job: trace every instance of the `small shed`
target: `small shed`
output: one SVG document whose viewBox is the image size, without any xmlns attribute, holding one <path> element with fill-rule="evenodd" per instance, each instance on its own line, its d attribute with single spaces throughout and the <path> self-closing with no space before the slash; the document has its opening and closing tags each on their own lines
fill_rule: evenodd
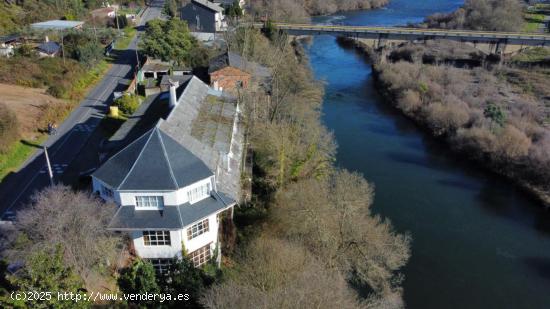
<svg viewBox="0 0 550 309">
<path fill-rule="evenodd" d="M 40 57 L 54 57 L 58 55 L 61 51 L 61 47 L 58 43 L 49 41 L 50 42 L 45 42 L 36 47 L 38 53 Z"/>
<path fill-rule="evenodd" d="M 164 75 L 168 74 L 171 67 L 170 63 L 163 61 L 158 59 L 148 58 L 141 69 L 140 72 L 139 80 L 144 80 L 148 78 L 159 79 Z"/>
</svg>

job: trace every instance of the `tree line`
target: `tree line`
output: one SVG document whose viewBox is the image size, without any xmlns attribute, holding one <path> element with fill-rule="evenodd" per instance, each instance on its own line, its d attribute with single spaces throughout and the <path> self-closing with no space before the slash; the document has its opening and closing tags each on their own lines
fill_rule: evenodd
<svg viewBox="0 0 550 309">
<path fill-rule="evenodd" d="M 253 15 L 266 16 L 274 21 L 297 22 L 301 22 L 308 21 L 311 16 L 316 15 L 330 14 L 343 11 L 378 8 L 387 4 L 389 0 L 276 0 L 272 1 L 268 0 L 252 0 L 250 4 Z"/>
</svg>

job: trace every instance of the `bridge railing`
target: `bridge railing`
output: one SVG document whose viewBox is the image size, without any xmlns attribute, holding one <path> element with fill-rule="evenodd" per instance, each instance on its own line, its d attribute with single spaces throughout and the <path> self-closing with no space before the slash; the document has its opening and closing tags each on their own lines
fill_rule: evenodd
<svg viewBox="0 0 550 309">
<path fill-rule="evenodd" d="M 398 27 L 383 27 L 361 26 L 320 25 L 308 24 L 300 24 L 274 23 L 273 25 L 279 29 L 286 30 L 321 32 L 365 33 L 384 34 L 418 35 L 423 36 L 450 37 L 478 38 L 510 39 L 527 40 L 531 40 L 539 42 L 550 43 L 550 35 L 515 32 L 472 31 L 466 30 L 427 29 Z"/>
</svg>

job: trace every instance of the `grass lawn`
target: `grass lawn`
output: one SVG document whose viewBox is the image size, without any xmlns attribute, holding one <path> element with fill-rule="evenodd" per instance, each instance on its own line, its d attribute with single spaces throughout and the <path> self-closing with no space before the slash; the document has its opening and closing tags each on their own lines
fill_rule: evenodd
<svg viewBox="0 0 550 309">
<path fill-rule="evenodd" d="M 550 59 L 550 48 L 539 47 L 535 47 L 526 50 L 513 57 L 512 60 L 516 62 L 537 62 L 542 61 L 548 59 Z"/>
<path fill-rule="evenodd" d="M 115 44 L 115 48 L 113 49 L 119 50 L 123 50 L 127 49 L 130 43 L 135 36 L 137 32 L 136 28 L 131 27 L 127 27 L 123 29 L 123 33 L 122 37 L 117 39 Z"/>
<path fill-rule="evenodd" d="M 545 16 L 546 15 L 540 14 L 536 14 L 528 13 L 524 15 L 526 22 L 524 26 L 523 31 L 528 32 L 537 32 L 540 27 L 540 25 L 544 22 Z"/>
<path fill-rule="evenodd" d="M 72 84 L 72 88 L 65 94 L 64 99 L 75 100 L 79 100 L 83 99 L 88 91 L 104 76 L 107 71 L 111 66 L 111 64 L 105 60 L 102 60 L 96 65 L 87 71 Z"/>
<path fill-rule="evenodd" d="M 11 172 L 17 170 L 30 156 L 32 154 L 37 150 L 37 147 L 32 145 L 39 145 L 46 140 L 47 136 L 48 135 L 44 134 L 39 136 L 36 141 L 29 142 L 31 141 L 22 140 L 13 145 L 11 150 L 5 154 L 0 154 L 0 182 L 5 177 Z"/>
</svg>

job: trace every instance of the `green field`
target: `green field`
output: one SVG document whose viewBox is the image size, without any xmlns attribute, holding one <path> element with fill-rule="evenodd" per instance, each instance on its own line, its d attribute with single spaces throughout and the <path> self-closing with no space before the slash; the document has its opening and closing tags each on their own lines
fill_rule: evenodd
<svg viewBox="0 0 550 309">
<path fill-rule="evenodd" d="M 523 31 L 528 32 L 537 32 L 541 25 L 544 23 L 545 15 L 541 14 L 526 13 L 524 16 L 526 23 L 524 26 Z"/>
<path fill-rule="evenodd" d="M 30 156 L 35 151 L 36 151 L 41 143 L 46 140 L 47 136 L 48 135 L 44 134 L 39 136 L 36 141 L 30 142 L 31 141 L 22 140 L 13 145 L 11 150 L 5 154 L 0 154 L 0 182 L 5 177 L 11 172 L 16 171 Z"/>
</svg>

